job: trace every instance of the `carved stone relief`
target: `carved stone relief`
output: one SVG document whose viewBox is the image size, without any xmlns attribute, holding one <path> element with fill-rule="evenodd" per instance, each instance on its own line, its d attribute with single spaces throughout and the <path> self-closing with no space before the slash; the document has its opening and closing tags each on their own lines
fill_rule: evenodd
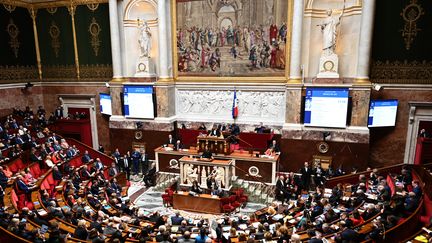
<svg viewBox="0 0 432 243">
<path fill-rule="evenodd" d="M 231 118 L 233 98 L 233 91 L 225 90 L 177 90 L 176 95 L 176 112 L 178 117 L 183 118 L 193 117 L 212 118 Z M 285 92 L 279 91 L 271 91 L 239 90 L 237 93 L 239 112 L 238 120 L 264 120 L 276 122 L 284 122 L 285 112 Z"/>
</svg>

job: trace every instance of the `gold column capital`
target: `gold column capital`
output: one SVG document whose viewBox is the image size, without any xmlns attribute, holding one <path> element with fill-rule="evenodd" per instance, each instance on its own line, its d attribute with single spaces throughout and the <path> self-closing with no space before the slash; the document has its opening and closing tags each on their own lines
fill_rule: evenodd
<svg viewBox="0 0 432 243">
<path fill-rule="evenodd" d="M 359 77 L 354 79 L 354 83 L 352 84 L 359 85 L 371 85 L 371 83 L 369 77 L 363 77 L 361 78 Z"/>
<path fill-rule="evenodd" d="M 301 84 L 302 82 L 302 78 L 289 78 L 287 83 L 290 84 Z"/>
</svg>

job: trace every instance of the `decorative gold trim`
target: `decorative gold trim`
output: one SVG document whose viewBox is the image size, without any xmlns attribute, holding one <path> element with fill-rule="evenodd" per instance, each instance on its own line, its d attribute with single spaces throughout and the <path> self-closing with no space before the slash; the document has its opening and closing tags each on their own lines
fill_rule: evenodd
<svg viewBox="0 0 432 243">
<path fill-rule="evenodd" d="M 49 79 L 76 79 L 76 71 L 74 65 L 44 65 L 42 69 L 43 69 L 44 76 L 44 80 Z"/>
<path fill-rule="evenodd" d="M 260 77 L 228 76 L 223 77 L 211 76 L 178 76 L 178 66 L 177 43 L 176 27 L 177 25 L 177 5 L 176 7 L 177 0 L 171 0 L 171 13 L 172 18 L 171 22 L 172 38 L 172 44 L 173 77 L 175 82 L 184 81 L 200 82 L 217 81 L 238 81 L 250 83 L 251 82 L 264 81 L 272 83 L 279 83 L 283 82 L 286 83 L 289 79 L 289 70 L 291 51 L 292 22 L 293 14 L 293 4 L 294 0 L 288 0 L 287 12 L 288 12 L 286 21 L 287 25 L 287 31 L 285 47 L 285 69 L 284 76 L 264 76 Z"/>
<path fill-rule="evenodd" d="M 406 50 L 410 50 L 412 44 L 417 35 L 417 34 L 421 29 L 417 27 L 417 22 L 424 13 L 424 11 L 420 4 L 417 4 L 417 0 L 410 0 L 410 3 L 407 5 L 405 7 L 400 14 L 404 20 L 405 24 L 403 29 L 401 29 L 401 34 L 404 40 Z"/>
<path fill-rule="evenodd" d="M 4 3 L 3 5 L 6 10 L 10 13 L 12 13 L 16 8 L 16 6 L 9 4 Z"/>
<path fill-rule="evenodd" d="M 57 11 L 58 8 L 56 7 L 48 7 L 50 8 L 46 8 L 46 11 L 52 15 L 54 15 Z"/>
<path fill-rule="evenodd" d="M 354 80 L 354 84 L 359 85 L 370 85 L 370 79 L 368 78 L 355 78 Z"/>
<path fill-rule="evenodd" d="M 0 80 L 5 80 L 9 81 L 16 80 L 24 80 L 28 83 L 28 80 L 37 80 L 38 78 L 38 72 L 35 66 L 0 66 Z"/>
<path fill-rule="evenodd" d="M 10 46 L 14 53 L 15 58 L 18 58 L 18 53 L 20 45 L 20 43 L 18 39 L 18 36 L 20 32 L 18 26 L 16 25 L 15 24 L 12 18 L 9 19 L 9 23 L 7 26 L 7 31 L 10 38 L 9 43 Z"/>
<path fill-rule="evenodd" d="M 97 10 L 99 6 L 99 3 L 89 3 L 91 4 L 86 4 L 86 6 L 89 7 L 87 8 L 93 12 Z"/>
<path fill-rule="evenodd" d="M 28 9 L 28 10 L 32 19 L 33 25 L 34 37 L 35 43 L 35 47 L 37 63 L 39 78 L 40 79 L 42 79 L 42 69 L 40 53 L 38 38 L 38 34 L 36 22 L 37 13 L 37 9 L 31 8 Z"/>
<path fill-rule="evenodd" d="M 76 75 L 77 79 L 80 79 L 80 71 L 79 60 L 77 43 L 76 32 L 75 24 L 75 20 L 74 16 L 76 12 L 76 6 L 71 0 L 71 4 L 68 6 L 68 10 L 71 17 L 72 27 L 73 40 L 74 48 L 75 61 L 76 71 Z"/>
<path fill-rule="evenodd" d="M 371 73 L 370 77 L 373 82 L 392 83 L 404 83 L 408 84 L 423 83 L 432 83 L 432 61 L 413 61 L 409 62 L 405 60 L 406 61 L 376 61 L 372 62 L 371 67 Z"/>
<path fill-rule="evenodd" d="M 320 153 L 324 154 L 328 152 L 330 148 L 329 144 L 323 141 L 321 143 L 320 141 L 317 145 L 317 149 Z"/>
<path fill-rule="evenodd" d="M 99 48 L 101 44 L 101 40 L 99 39 L 99 35 L 101 31 L 101 29 L 95 18 L 93 17 L 88 29 L 89 32 L 91 36 L 90 41 L 90 43 L 93 49 L 95 57 L 96 56 L 98 56 Z"/>
<path fill-rule="evenodd" d="M 325 9 L 305 9 L 304 12 L 304 17 L 321 18 L 326 18 L 327 16 L 326 12 L 328 11 Z M 353 6 L 345 8 L 344 12 L 343 17 L 355 15 L 360 15 L 362 12 L 362 6 Z M 342 13 L 342 9 L 336 9 L 332 11 L 334 14 L 338 14 Z"/>
<path fill-rule="evenodd" d="M 83 79 L 91 79 L 95 78 L 102 79 L 110 79 L 112 76 L 112 65 L 109 65 L 97 64 L 95 65 L 80 65 L 80 78 Z"/>
<path fill-rule="evenodd" d="M 61 45 L 59 38 L 60 34 L 60 30 L 56 23 L 53 20 L 49 29 L 49 33 L 51 38 L 51 47 L 53 48 L 54 52 L 56 58 L 58 58 Z"/>
<path fill-rule="evenodd" d="M 109 1 L 107 0 L 68 0 L 50 1 L 30 2 L 22 0 L 13 0 L 15 1 L 7 0 L 0 0 L 0 4 L 11 5 L 16 7 L 31 8 L 38 9 L 43 8 L 47 8 L 60 7 L 69 6 L 72 1 L 74 5 L 82 5 L 107 3 Z"/>
<path fill-rule="evenodd" d="M 288 81 L 289 84 L 301 84 L 302 82 L 302 78 L 290 78 Z"/>
</svg>

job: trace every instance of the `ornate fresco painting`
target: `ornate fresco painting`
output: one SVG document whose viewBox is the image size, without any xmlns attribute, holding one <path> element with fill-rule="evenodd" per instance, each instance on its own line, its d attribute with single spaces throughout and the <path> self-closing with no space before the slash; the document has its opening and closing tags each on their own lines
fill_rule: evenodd
<svg viewBox="0 0 432 243">
<path fill-rule="evenodd" d="M 175 29 L 175 40 L 176 50 L 174 54 L 175 71 L 178 77 L 285 77 L 288 64 L 289 48 L 290 43 L 289 10 L 290 1 L 284 0 L 175 0 L 175 16 L 173 20 L 173 29 Z"/>
</svg>

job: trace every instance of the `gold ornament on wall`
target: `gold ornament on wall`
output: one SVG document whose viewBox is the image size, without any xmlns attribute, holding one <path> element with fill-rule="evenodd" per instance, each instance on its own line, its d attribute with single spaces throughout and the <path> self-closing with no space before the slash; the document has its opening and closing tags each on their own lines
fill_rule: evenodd
<svg viewBox="0 0 432 243">
<path fill-rule="evenodd" d="M 52 15 L 56 13 L 57 9 L 57 7 L 50 7 L 45 9 L 49 12 L 47 13 L 50 13 Z"/>
<path fill-rule="evenodd" d="M 14 22 L 12 18 L 11 20 L 10 18 L 9 23 L 7 26 L 7 31 L 9 35 L 10 39 L 9 44 L 14 53 L 16 59 L 17 57 L 18 59 L 18 50 L 19 52 L 20 43 L 18 39 L 19 32 L 20 32 L 17 26 Z"/>
<path fill-rule="evenodd" d="M 59 38 L 60 34 L 60 30 L 59 28 L 53 20 L 49 29 L 49 33 L 51 37 L 51 47 L 53 48 L 55 55 L 56 58 L 58 58 L 61 44 Z"/>
<path fill-rule="evenodd" d="M 9 4 L 3 4 L 4 7 L 8 12 L 12 13 L 16 8 L 16 6 Z"/>
<path fill-rule="evenodd" d="M 99 35 L 101 31 L 101 29 L 95 18 L 93 16 L 92 21 L 91 23 L 90 23 L 88 31 L 89 31 L 91 36 L 90 43 L 93 49 L 95 57 L 96 56 L 98 56 L 99 48 L 100 48 L 101 40 L 99 39 Z"/>
<path fill-rule="evenodd" d="M 99 3 L 92 3 L 85 5 L 87 6 L 89 10 L 93 11 L 93 12 L 97 10 L 99 6 Z"/>
<path fill-rule="evenodd" d="M 417 27 L 417 22 L 421 16 L 421 15 L 425 15 L 424 14 L 423 8 L 417 3 L 417 0 L 411 0 L 409 4 L 405 6 L 405 7 L 400 14 L 404 20 L 405 22 L 404 28 L 401 30 L 402 34 L 403 39 L 404 37 L 405 46 L 406 50 L 410 50 L 411 46 L 412 43 L 417 35 L 417 34 L 421 29 Z"/>
</svg>

